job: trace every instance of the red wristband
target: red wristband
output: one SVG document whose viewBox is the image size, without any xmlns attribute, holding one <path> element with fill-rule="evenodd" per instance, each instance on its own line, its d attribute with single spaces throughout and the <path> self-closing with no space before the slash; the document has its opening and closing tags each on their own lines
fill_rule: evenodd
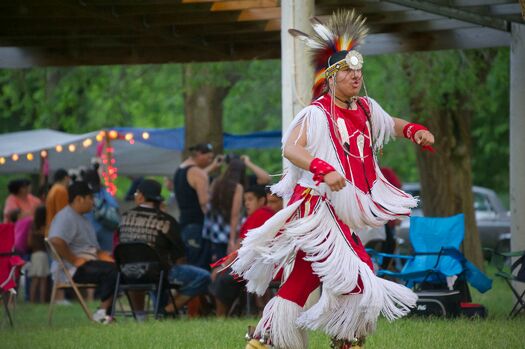
<svg viewBox="0 0 525 349">
<path fill-rule="evenodd" d="M 321 184 L 324 180 L 324 176 L 329 173 L 335 171 L 335 168 L 326 162 L 318 158 L 314 158 L 310 164 L 309 170 L 314 174 L 313 179 L 317 185 Z"/>
<path fill-rule="evenodd" d="M 423 130 L 429 131 L 428 130 L 425 126 L 419 124 L 413 123 L 408 123 L 403 129 L 403 133 L 404 137 L 411 140 L 412 142 L 417 144 L 415 139 L 415 135 L 418 131 Z M 427 150 L 431 152 L 435 152 L 435 150 L 430 146 L 422 146 L 423 150 Z"/>
</svg>

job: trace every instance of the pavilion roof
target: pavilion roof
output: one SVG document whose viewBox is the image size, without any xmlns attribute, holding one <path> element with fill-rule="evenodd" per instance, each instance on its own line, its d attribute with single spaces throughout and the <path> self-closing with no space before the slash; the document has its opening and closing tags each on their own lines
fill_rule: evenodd
<svg viewBox="0 0 525 349">
<path fill-rule="evenodd" d="M 281 7 L 280 0 L 44 0 L 23 0 L 15 2 L 0 2 L 0 67 L 54 66 L 157 63 L 280 58 Z M 325 17 L 340 8 L 355 8 L 367 17 L 371 33 L 361 51 L 368 54 L 446 49 L 461 49 L 506 46 L 510 43 L 510 22 L 525 23 L 522 11 L 525 5 L 515 0 L 349 0 L 315 0 L 315 16 Z"/>
</svg>

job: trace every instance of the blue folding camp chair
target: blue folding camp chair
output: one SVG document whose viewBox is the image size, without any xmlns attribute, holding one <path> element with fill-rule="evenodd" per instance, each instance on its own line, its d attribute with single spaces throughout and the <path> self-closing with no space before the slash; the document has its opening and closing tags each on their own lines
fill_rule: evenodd
<svg viewBox="0 0 525 349">
<path fill-rule="evenodd" d="M 407 261 L 401 271 L 379 270 L 378 275 L 404 280 L 407 286 L 419 290 L 434 284 L 435 288 L 447 288 L 447 277 L 458 276 L 460 280 L 465 279 L 474 287 L 483 293 L 492 288 L 492 281 L 464 257 L 459 249 L 464 237 L 464 214 L 459 214 L 454 216 L 441 218 L 427 217 L 411 217 L 409 236 L 414 251 L 412 255 L 407 256 L 391 254 L 372 253 L 372 257 L 378 259 L 385 257 L 401 258 Z M 467 286 L 465 289 L 466 294 L 465 300 L 471 299 Z M 381 264 L 379 259 L 378 264 Z"/>
</svg>

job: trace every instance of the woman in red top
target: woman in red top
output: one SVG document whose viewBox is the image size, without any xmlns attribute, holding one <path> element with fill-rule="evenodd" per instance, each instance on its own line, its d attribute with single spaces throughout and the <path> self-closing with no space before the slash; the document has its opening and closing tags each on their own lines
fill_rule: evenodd
<svg viewBox="0 0 525 349">
<path fill-rule="evenodd" d="M 216 268 L 212 274 L 212 283 L 210 287 L 210 292 L 216 297 L 216 312 L 217 316 L 226 316 L 233 302 L 239 295 L 242 290 L 246 285 L 231 275 L 229 271 L 221 272 L 227 266 L 231 263 L 236 256 L 236 253 L 232 253 L 214 265 Z M 236 245 L 238 247 L 249 231 L 262 225 L 275 214 L 274 210 L 267 206 L 266 194 L 263 186 L 252 186 L 247 189 L 244 194 L 244 205 L 246 209 L 247 218 L 240 229 L 239 238 Z M 257 302 L 262 310 L 265 302 Z"/>
</svg>

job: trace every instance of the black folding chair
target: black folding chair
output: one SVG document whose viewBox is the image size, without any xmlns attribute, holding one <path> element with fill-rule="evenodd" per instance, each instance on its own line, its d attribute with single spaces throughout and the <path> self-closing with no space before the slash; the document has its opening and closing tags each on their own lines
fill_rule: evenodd
<svg viewBox="0 0 525 349">
<path fill-rule="evenodd" d="M 147 244 L 142 242 L 120 243 L 115 249 L 114 254 L 117 269 L 118 271 L 111 316 L 114 316 L 116 303 L 119 294 L 124 293 L 128 300 L 133 317 L 137 319 L 135 310 L 128 291 L 155 292 L 153 308 L 154 319 L 158 319 L 163 292 L 168 291 L 171 300 L 174 304 L 174 299 L 170 289 L 176 289 L 178 285 L 170 284 L 167 277 L 167 271 L 163 269 L 161 261 L 157 252 Z M 152 313 L 146 309 L 145 313 Z"/>
<path fill-rule="evenodd" d="M 516 299 L 516 301 L 508 316 L 510 318 L 517 316 L 521 311 L 525 310 L 525 290 L 520 292 L 517 287 L 516 283 L 525 284 L 525 251 L 498 252 L 490 249 L 484 249 L 491 253 L 491 262 L 497 269 L 496 276 L 503 278 L 511 290 Z M 510 265 L 510 271 L 509 269 L 510 259 L 517 257 L 519 258 Z"/>
</svg>

